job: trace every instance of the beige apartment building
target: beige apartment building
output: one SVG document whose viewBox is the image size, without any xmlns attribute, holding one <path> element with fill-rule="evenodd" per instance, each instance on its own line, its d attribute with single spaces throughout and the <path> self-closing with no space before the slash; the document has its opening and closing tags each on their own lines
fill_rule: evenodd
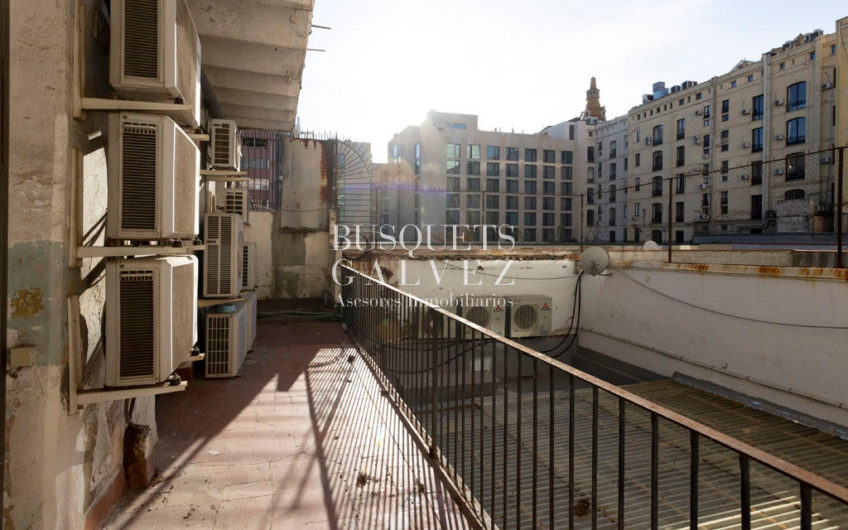
<svg viewBox="0 0 848 530">
<path fill-rule="evenodd" d="M 394 136 L 389 145 L 389 161 L 412 167 L 415 177 L 413 196 L 413 223 L 420 226 L 469 225 L 469 239 L 482 240 L 479 225 L 499 226 L 505 224 L 512 227 L 518 243 L 552 243 L 577 241 L 582 228 L 581 195 L 585 194 L 587 179 L 593 179 L 595 161 L 593 132 L 598 119 L 589 116 L 555 125 L 533 134 L 479 130 L 477 115 L 431 112 L 421 125 L 408 127 Z M 497 230 L 489 227 L 488 240 L 496 240 Z M 442 232 L 434 231 L 434 240 Z"/>
<path fill-rule="evenodd" d="M 586 240 L 610 243 L 623 242 L 626 238 L 627 216 L 627 203 L 626 188 L 628 165 L 628 137 L 627 116 L 621 116 L 608 121 L 599 121 L 595 130 L 596 141 L 597 175 L 594 184 L 587 185 L 586 206 L 588 215 L 594 218 L 587 218 Z"/>
<path fill-rule="evenodd" d="M 833 230 L 836 169 L 832 147 L 846 144 L 848 115 L 848 17 L 836 22 L 836 32 L 828 35 L 819 30 L 801 36 L 765 53 L 758 62 L 742 60 L 727 73 L 702 83 L 688 81 L 667 90 L 661 82 L 654 86 L 654 94 L 643 96 L 643 104 L 630 110 L 627 116 L 629 132 L 629 170 L 627 176 L 627 240 L 687 243 L 700 234 L 793 233 L 829 232 Z M 669 214 L 672 218 L 672 234 L 668 233 Z"/>
</svg>

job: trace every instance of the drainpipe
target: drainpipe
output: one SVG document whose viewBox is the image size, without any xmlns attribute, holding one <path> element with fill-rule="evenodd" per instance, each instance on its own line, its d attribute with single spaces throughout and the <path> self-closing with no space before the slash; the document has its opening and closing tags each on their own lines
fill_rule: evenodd
<svg viewBox="0 0 848 530">
<path fill-rule="evenodd" d="M 2 100 L 0 104 L 0 243 L 0 361 L 4 370 L 0 382 L 0 404 L 2 404 L 2 415 L 0 415 L 0 450 L 3 454 L 3 463 L 6 459 L 5 449 L 6 415 L 6 384 L 7 356 L 7 296 L 8 230 L 9 167 L 8 161 L 9 147 L 8 135 L 9 131 L 9 23 L 10 11 L 9 0 L 2 0 L 0 7 L 0 94 Z M 3 503 L 5 488 L 5 464 L 0 469 L 0 514 L 5 513 Z M 0 518 L 0 528 L 4 524 Z"/>
</svg>

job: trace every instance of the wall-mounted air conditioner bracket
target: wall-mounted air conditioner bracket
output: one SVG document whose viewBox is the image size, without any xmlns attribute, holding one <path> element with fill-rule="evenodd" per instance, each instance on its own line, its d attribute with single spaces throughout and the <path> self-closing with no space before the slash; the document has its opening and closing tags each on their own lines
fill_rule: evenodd
<svg viewBox="0 0 848 530">
<path fill-rule="evenodd" d="M 250 180 L 246 171 L 221 170 L 207 169 L 201 169 L 200 174 L 205 180 L 212 182 L 246 182 Z"/>
<path fill-rule="evenodd" d="M 202 308 L 228 304 L 233 304 L 239 302 L 243 302 L 247 300 L 241 297 L 235 298 L 202 298 L 198 299 L 198 308 Z"/>
<path fill-rule="evenodd" d="M 94 258 L 117 257 L 125 257 L 175 255 L 187 255 L 205 250 L 206 246 L 201 244 L 191 244 L 183 246 L 155 245 L 127 246 L 108 246 L 104 247 L 86 246 L 76 246 L 76 258 Z"/>
<path fill-rule="evenodd" d="M 68 361 L 69 375 L 68 394 L 68 415 L 77 415 L 84 406 L 96 403 L 120 400 L 138 397 L 143 397 L 184 391 L 188 385 L 184 381 L 176 384 L 166 383 L 155 385 L 109 389 L 103 388 L 82 390 L 82 362 L 82 339 L 80 331 L 80 308 L 78 295 L 70 295 L 68 299 L 68 336 L 69 340 Z"/>
</svg>

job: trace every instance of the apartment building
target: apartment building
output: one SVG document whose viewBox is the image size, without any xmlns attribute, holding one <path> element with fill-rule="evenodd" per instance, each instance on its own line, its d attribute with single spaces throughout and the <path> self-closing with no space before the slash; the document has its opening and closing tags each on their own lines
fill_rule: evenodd
<svg viewBox="0 0 848 530">
<path fill-rule="evenodd" d="M 585 194 L 587 178 L 593 178 L 595 161 L 593 132 L 597 119 L 588 117 L 558 124 L 532 134 L 479 130 L 477 115 L 431 112 L 420 126 L 409 126 L 394 136 L 389 145 L 389 160 L 396 163 L 406 163 L 415 174 L 413 220 L 416 225 L 470 225 L 468 237 L 480 242 L 482 235 L 475 225 L 511 225 L 518 243 L 551 243 L 577 241 L 582 228 L 580 195 Z M 489 240 L 496 236 L 497 230 L 489 228 Z"/>
<path fill-rule="evenodd" d="M 597 174 L 594 185 L 588 185 L 586 198 L 587 212 L 595 210 L 593 226 L 587 226 L 587 240 L 610 243 L 623 242 L 626 237 L 627 214 L 626 181 L 628 166 L 628 139 L 627 116 L 621 116 L 608 121 L 599 121 L 595 131 L 596 142 Z"/>
<path fill-rule="evenodd" d="M 627 236 L 628 240 L 686 243 L 699 234 L 802 233 L 833 231 L 835 164 L 829 149 L 845 144 L 844 115 L 848 101 L 837 79 L 844 80 L 848 69 L 848 18 L 836 21 L 837 32 L 825 35 L 820 29 L 799 37 L 765 53 L 759 61 L 741 61 L 728 72 L 702 83 L 687 81 L 667 89 L 662 82 L 654 85 L 654 91 L 627 114 L 629 141 L 627 187 Z M 669 214 L 672 218 L 672 234 L 668 233 Z"/>
</svg>

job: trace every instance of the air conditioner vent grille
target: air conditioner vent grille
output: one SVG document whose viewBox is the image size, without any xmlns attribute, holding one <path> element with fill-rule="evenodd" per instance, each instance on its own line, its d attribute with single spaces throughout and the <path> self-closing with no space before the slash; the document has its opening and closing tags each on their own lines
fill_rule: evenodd
<svg viewBox="0 0 848 530">
<path fill-rule="evenodd" d="M 232 232 L 234 227 L 232 225 L 232 217 L 220 217 L 221 228 L 221 238 L 220 242 L 221 248 L 220 257 L 220 285 L 225 286 L 231 285 L 232 275 L 234 271 L 232 271 L 232 260 L 228 258 L 237 250 L 232 248 Z"/>
<path fill-rule="evenodd" d="M 137 0 L 124 3 L 125 15 L 124 45 L 125 55 L 125 75 L 153 79 L 159 79 L 159 0 Z"/>
<path fill-rule="evenodd" d="M 207 375 L 227 375 L 230 371 L 230 317 L 225 315 L 209 315 L 207 318 L 207 333 L 206 356 L 205 358 Z"/>
<path fill-rule="evenodd" d="M 535 326 L 538 318 L 536 308 L 531 305 L 523 305 L 518 307 L 515 313 L 514 322 L 519 329 L 525 330 Z"/>
<path fill-rule="evenodd" d="M 156 230 L 157 161 L 156 153 L 157 145 L 157 128 L 130 123 L 124 125 L 122 137 L 121 202 L 121 228 L 127 230 Z"/>
<path fill-rule="evenodd" d="M 144 271 L 128 271 L 121 274 L 120 291 L 120 379 L 155 375 L 154 300 L 154 281 L 152 272 Z"/>
<path fill-rule="evenodd" d="M 250 247 L 247 245 L 243 245 L 242 260 L 242 268 L 243 272 L 242 277 L 242 285 L 243 289 L 248 289 L 254 286 L 248 284 L 249 280 L 249 276 L 247 272 L 250 268 L 250 258 L 249 260 L 250 251 L 249 253 Z"/>
<path fill-rule="evenodd" d="M 225 166 L 229 163 L 230 157 L 230 142 L 232 142 L 229 124 L 224 123 L 215 125 L 215 141 L 213 147 L 213 164 Z"/>
<path fill-rule="evenodd" d="M 246 190 L 228 190 L 226 193 L 224 212 L 228 213 L 241 215 L 244 219 L 246 213 L 244 207 Z"/>
<path fill-rule="evenodd" d="M 489 323 L 489 311 L 484 307 L 478 306 L 474 306 L 469 308 L 467 312 L 466 319 L 478 325 L 483 327 L 487 327 Z"/>
</svg>

